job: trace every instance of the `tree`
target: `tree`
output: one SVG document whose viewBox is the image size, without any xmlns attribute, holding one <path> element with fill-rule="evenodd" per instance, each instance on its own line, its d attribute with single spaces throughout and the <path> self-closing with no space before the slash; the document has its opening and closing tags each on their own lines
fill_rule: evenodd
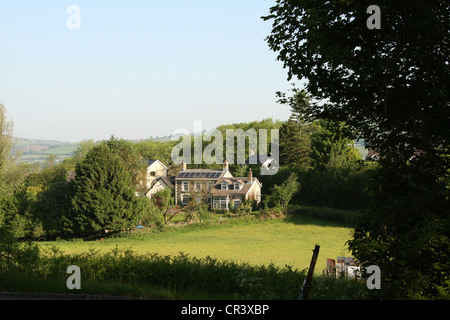
<svg viewBox="0 0 450 320">
<path fill-rule="evenodd" d="M 358 259 L 379 266 L 382 271 L 383 283 L 382 289 L 385 297 L 406 298 L 418 298 L 423 297 L 448 299 L 450 292 L 448 285 L 450 265 L 449 253 L 450 243 L 449 237 L 450 233 L 448 207 L 448 181 L 436 181 L 435 174 L 423 163 L 419 172 L 415 165 L 408 164 L 400 167 L 383 166 L 373 172 L 372 182 L 369 186 L 370 204 L 370 209 L 362 212 L 352 238 L 349 242 L 349 248 Z M 416 161 L 428 161 L 424 157 Z"/>
<path fill-rule="evenodd" d="M 273 22 L 272 33 L 266 38 L 270 48 L 278 53 L 278 58 L 288 70 L 288 78 L 296 77 L 307 81 L 306 88 L 313 98 L 308 107 L 308 113 L 318 119 L 332 119 L 345 122 L 358 134 L 362 136 L 370 147 L 374 147 L 390 157 L 405 160 L 409 159 L 418 148 L 433 155 L 436 163 L 448 167 L 449 159 L 442 159 L 439 155 L 448 154 L 449 150 L 441 147 L 447 144 L 450 130 L 449 104 L 450 82 L 450 49 L 449 44 L 450 4 L 445 0 L 422 1 L 416 0 L 406 3 L 399 1 L 380 3 L 382 22 L 381 30 L 367 29 L 366 21 L 369 16 L 366 12 L 371 1 L 352 1 L 278 0 L 264 20 Z"/>
<path fill-rule="evenodd" d="M 132 184 L 138 188 L 138 191 L 144 191 L 146 187 L 147 164 L 138 152 L 135 145 L 130 142 L 123 139 L 118 139 L 113 136 L 109 140 L 103 141 L 100 143 L 107 145 L 110 150 L 115 154 L 119 156 L 123 161 L 125 168 L 130 175 L 132 180 Z"/>
<path fill-rule="evenodd" d="M 408 2 L 394 1 L 380 3 L 382 21 L 380 30 L 367 29 L 367 9 L 372 3 L 367 1 L 278 0 L 264 19 L 273 21 L 272 31 L 267 40 L 270 48 L 278 53 L 278 58 L 288 70 L 288 76 L 307 80 L 306 88 L 314 100 L 308 107 L 308 113 L 311 117 L 339 122 L 344 121 L 359 138 L 364 138 L 367 146 L 381 152 L 380 168 L 371 180 L 370 209 L 360 219 L 350 246 L 356 258 L 369 264 L 381 264 L 387 297 L 436 296 L 438 292 L 448 290 L 450 269 L 448 261 L 450 224 L 445 208 L 449 205 L 450 139 L 450 32 L 450 2 L 442 0 L 423 1 L 413 0 Z"/>
<path fill-rule="evenodd" d="M 123 160 L 124 154 L 116 154 L 117 149 L 103 142 L 89 151 L 84 160 L 77 164 L 75 179 L 72 183 L 71 203 L 72 209 L 65 221 L 66 227 L 74 233 L 88 234 L 97 234 L 105 230 L 116 231 L 129 228 L 137 224 L 141 210 L 140 206 L 142 203 L 137 200 L 133 178 L 129 171 L 129 165 Z"/>
<path fill-rule="evenodd" d="M 338 122 L 323 120 L 319 120 L 314 123 L 316 129 L 311 142 L 311 156 L 314 168 L 337 168 L 344 167 L 347 163 L 362 159 L 359 153 L 352 145 L 353 143 L 352 134 L 347 126 L 342 122 Z"/>
<path fill-rule="evenodd" d="M 85 140 L 81 141 L 79 146 L 75 151 L 73 155 L 72 160 L 76 163 L 82 161 L 90 150 L 95 146 L 95 143 L 93 139 L 89 139 L 91 140 Z"/>
<path fill-rule="evenodd" d="M 6 109 L 4 104 L 0 103 L 0 196 L 6 192 L 5 188 L 7 188 L 8 176 L 8 172 L 11 168 L 13 158 L 12 160 L 11 150 L 14 145 L 13 130 L 13 125 L 12 121 L 8 120 L 6 113 Z"/>
<path fill-rule="evenodd" d="M 280 155 L 280 165 L 295 165 L 305 170 L 309 168 L 311 161 L 310 155 L 311 151 L 311 134 L 309 125 L 302 125 L 291 118 L 283 124 L 280 129 L 280 140 L 279 145 Z"/>
<path fill-rule="evenodd" d="M 300 183 L 298 181 L 298 177 L 296 173 L 291 173 L 285 182 L 280 185 L 275 185 L 272 190 L 272 197 L 274 202 L 276 206 L 281 206 L 282 208 L 286 208 L 294 195 L 299 192 L 300 187 Z"/>
</svg>

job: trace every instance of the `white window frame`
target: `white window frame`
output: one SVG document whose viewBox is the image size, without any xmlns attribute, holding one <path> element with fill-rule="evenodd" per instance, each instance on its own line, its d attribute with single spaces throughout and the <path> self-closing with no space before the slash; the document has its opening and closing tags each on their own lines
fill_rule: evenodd
<svg viewBox="0 0 450 320">
<path fill-rule="evenodd" d="M 194 182 L 194 191 L 195 191 L 197 192 L 202 190 L 202 186 L 201 182 Z"/>
<path fill-rule="evenodd" d="M 189 203 L 190 195 L 188 194 L 182 194 L 181 197 L 181 204 L 183 205 L 187 205 Z M 185 199 L 187 199 L 186 203 L 185 200 Z"/>
<path fill-rule="evenodd" d="M 221 183 L 221 190 L 228 190 L 228 183 L 224 181 Z"/>
<path fill-rule="evenodd" d="M 181 190 L 185 192 L 189 191 L 189 183 L 188 181 L 184 181 L 182 182 L 182 186 Z"/>
<path fill-rule="evenodd" d="M 227 210 L 227 200 L 225 199 L 213 199 L 213 209 L 223 210 Z"/>
</svg>

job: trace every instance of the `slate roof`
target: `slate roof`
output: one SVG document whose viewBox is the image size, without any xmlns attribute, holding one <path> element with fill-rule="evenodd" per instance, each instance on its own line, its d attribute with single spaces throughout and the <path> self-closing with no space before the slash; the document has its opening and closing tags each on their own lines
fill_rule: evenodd
<svg viewBox="0 0 450 320">
<path fill-rule="evenodd" d="M 187 180 L 216 180 L 222 177 L 227 171 L 220 170 L 200 169 L 188 169 L 186 170 L 181 172 L 177 175 L 176 179 Z"/>
<path fill-rule="evenodd" d="M 226 196 L 235 194 L 236 195 L 245 195 L 249 190 L 253 184 L 254 182 L 259 183 L 259 181 L 255 178 L 254 177 L 252 183 L 248 183 L 249 180 L 248 177 L 225 177 L 227 178 L 222 178 L 218 180 L 210 191 L 210 194 L 214 197 L 226 197 Z M 224 180 L 226 182 L 230 185 L 230 184 L 233 185 L 233 189 L 223 190 L 221 190 L 221 184 Z M 243 187 L 239 190 L 234 190 L 234 184 L 235 182 L 239 182 L 242 186 Z"/>
</svg>

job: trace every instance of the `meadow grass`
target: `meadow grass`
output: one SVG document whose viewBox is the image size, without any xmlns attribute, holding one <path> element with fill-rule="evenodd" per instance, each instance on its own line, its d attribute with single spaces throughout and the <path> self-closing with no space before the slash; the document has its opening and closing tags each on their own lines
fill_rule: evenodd
<svg viewBox="0 0 450 320">
<path fill-rule="evenodd" d="M 341 224 L 306 216 L 294 216 L 287 218 L 261 221 L 250 218 L 228 219 L 220 223 L 200 223 L 178 227 L 169 227 L 163 232 L 150 232 L 145 229 L 126 238 L 110 238 L 100 241 L 56 241 L 39 243 L 44 248 L 57 247 L 65 253 L 69 254 L 85 252 L 94 249 L 104 253 L 116 248 L 129 249 L 138 254 L 155 254 L 174 256 L 182 252 L 190 256 L 199 258 L 212 257 L 219 260 L 224 260 L 255 265 L 267 265 L 271 264 L 281 267 L 287 265 L 300 270 L 308 268 L 310 263 L 313 248 L 316 244 L 321 247 L 315 272 L 319 273 L 325 268 L 326 258 L 333 258 L 350 255 L 345 243 L 351 238 L 351 228 Z"/>
<path fill-rule="evenodd" d="M 284 218 L 261 220 L 252 216 L 233 218 L 229 215 L 221 219 L 213 215 L 210 222 L 168 227 L 159 232 L 153 229 L 145 229 L 98 241 L 84 241 L 80 240 L 31 243 L 0 243 L 3 253 L 0 263 L 4 271 L 0 273 L 0 289 L 10 291 L 68 292 L 65 283 L 67 266 L 74 264 L 81 267 L 83 282 L 83 293 L 174 299 L 297 299 L 309 265 L 313 249 L 316 244 L 321 245 L 311 298 L 316 299 L 366 299 L 368 294 L 360 282 L 339 281 L 318 276 L 325 265 L 325 258 L 334 258 L 338 255 L 349 255 L 345 245 L 351 234 L 352 228 L 336 221 L 332 222 L 316 216 L 298 212 Z"/>
</svg>

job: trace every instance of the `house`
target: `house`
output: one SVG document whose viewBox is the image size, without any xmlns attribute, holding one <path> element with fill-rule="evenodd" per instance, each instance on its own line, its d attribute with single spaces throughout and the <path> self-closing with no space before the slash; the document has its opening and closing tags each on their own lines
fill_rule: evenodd
<svg viewBox="0 0 450 320">
<path fill-rule="evenodd" d="M 159 191 L 165 188 L 170 188 L 173 192 L 174 186 L 174 181 L 175 177 L 167 176 L 168 169 L 161 161 L 157 160 L 149 160 L 147 170 L 147 189 L 145 195 L 150 198 Z"/>
<path fill-rule="evenodd" d="M 380 154 L 373 149 L 371 148 L 370 147 L 367 156 L 366 154 L 365 161 L 375 161 L 375 162 L 379 161 L 380 157 Z"/>
<path fill-rule="evenodd" d="M 157 160 L 150 160 L 148 161 L 147 174 L 147 188 L 151 188 L 155 181 L 162 177 L 166 177 L 167 175 L 168 169 L 161 161 Z"/>
<path fill-rule="evenodd" d="M 175 179 L 175 202 L 182 205 L 188 204 L 191 199 L 196 194 L 202 193 L 206 196 L 211 209 L 220 209 L 227 210 L 231 207 L 230 203 L 236 206 L 247 200 L 255 200 L 259 206 L 261 199 L 261 191 L 262 185 L 257 178 L 254 178 L 251 169 L 246 177 L 233 177 L 229 170 L 228 164 L 225 160 L 222 170 L 202 169 L 187 169 L 185 162 L 181 171 Z"/>
<path fill-rule="evenodd" d="M 146 193 L 146 196 L 151 199 L 153 195 L 157 193 L 157 192 L 166 188 L 168 188 L 171 190 L 175 189 L 174 188 L 174 179 L 175 177 L 166 176 L 162 176 L 153 181 L 152 184 L 149 189 Z"/>
</svg>

